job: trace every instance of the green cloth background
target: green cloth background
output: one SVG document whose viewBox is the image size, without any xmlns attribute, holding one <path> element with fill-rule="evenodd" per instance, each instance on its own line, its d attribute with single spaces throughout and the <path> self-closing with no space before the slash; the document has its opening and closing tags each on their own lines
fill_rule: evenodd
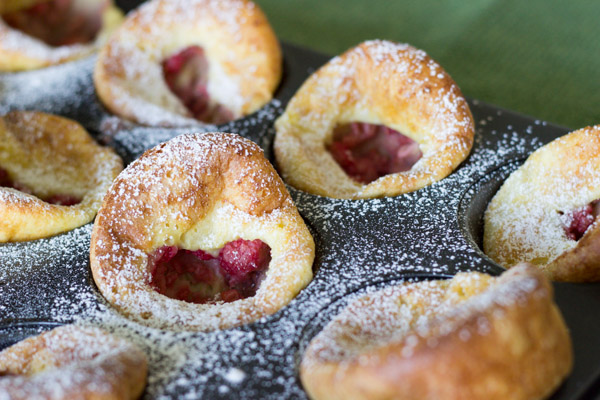
<svg viewBox="0 0 600 400">
<path fill-rule="evenodd" d="M 367 39 L 385 39 L 409 43 L 424 50 L 444 67 L 467 96 L 574 129 L 589 125 L 600 124 L 600 0 L 561 1 L 555 0 L 395 0 L 255 0 L 266 14 L 280 39 L 329 54 L 336 55 Z"/>
</svg>

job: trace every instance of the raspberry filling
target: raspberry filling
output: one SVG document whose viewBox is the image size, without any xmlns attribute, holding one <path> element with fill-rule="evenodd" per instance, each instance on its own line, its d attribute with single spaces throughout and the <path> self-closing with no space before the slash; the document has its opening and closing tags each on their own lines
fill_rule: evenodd
<svg viewBox="0 0 600 400">
<path fill-rule="evenodd" d="M 56 195 L 49 196 L 45 198 L 40 198 L 44 201 L 51 204 L 58 205 L 69 206 L 79 204 L 82 200 L 74 196 L 62 194 L 54 194 Z M 34 195 L 33 191 L 26 186 L 12 180 L 6 170 L 0 168 L 0 186 L 5 187 L 12 188 L 28 194 Z"/>
<path fill-rule="evenodd" d="M 596 200 L 583 207 L 573 211 L 568 215 L 566 220 L 567 222 L 564 226 L 565 233 L 567 237 L 573 240 L 578 241 L 582 238 L 587 230 L 594 222 L 599 214 L 600 216 L 600 200 Z"/>
<path fill-rule="evenodd" d="M 337 126 L 333 132 L 333 140 L 328 149 L 334 159 L 351 178 L 358 182 L 366 184 L 388 174 L 410 170 L 415 163 L 422 157 L 422 153 L 417 142 L 386 126 L 359 122 L 351 123 Z"/>
<path fill-rule="evenodd" d="M 202 250 L 192 250 L 179 249 L 174 246 L 165 246 L 158 249 L 150 256 L 149 266 L 150 274 L 150 285 L 159 293 L 171 298 L 199 304 L 212 303 L 219 301 L 230 302 L 241 299 L 254 296 L 258 288 L 271 259 L 271 250 L 269 246 L 260 240 L 249 240 L 239 239 L 228 243 L 221 249 L 216 257 Z"/>
<path fill-rule="evenodd" d="M 162 62 L 162 66 L 164 78 L 170 90 L 179 98 L 195 119 L 208 123 L 219 124 L 225 123 L 234 119 L 233 113 L 223 106 L 212 101 L 208 92 L 208 78 L 209 64 L 204 51 L 200 46 L 192 46 L 184 49 L 166 59 Z"/>
<path fill-rule="evenodd" d="M 77 0 L 53 0 L 40 3 L 26 9 L 2 15 L 2 19 L 10 26 L 42 41 L 49 45 L 54 47 L 92 42 L 102 27 L 102 13 L 108 5 L 107 0 L 93 6 L 77 6 Z"/>
</svg>

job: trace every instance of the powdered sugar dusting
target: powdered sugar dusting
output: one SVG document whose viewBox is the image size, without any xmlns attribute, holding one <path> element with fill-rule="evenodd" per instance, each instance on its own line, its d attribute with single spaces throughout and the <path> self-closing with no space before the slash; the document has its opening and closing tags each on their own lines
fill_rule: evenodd
<svg viewBox="0 0 600 400">
<path fill-rule="evenodd" d="M 391 286 L 361 295 L 350 302 L 312 341 L 303 360 L 303 368 L 310 369 L 315 363 L 328 362 L 354 362 L 359 356 L 396 343 L 403 343 L 402 355 L 409 358 L 412 354 L 411 348 L 415 347 L 419 338 L 425 338 L 429 347 L 435 347 L 440 338 L 458 330 L 458 336 L 463 341 L 468 341 L 472 335 L 484 335 L 488 333 L 484 330 L 472 332 L 461 326 L 465 321 L 477 315 L 481 315 L 479 325 L 490 324 L 485 321 L 498 305 L 510 306 L 519 304 L 521 300 L 539 287 L 535 278 L 527 277 L 514 279 L 504 278 L 493 278 L 487 275 L 472 272 L 457 274 L 452 280 L 440 281 L 424 281 Z"/>
<path fill-rule="evenodd" d="M 3 50 L 10 52 L 15 52 L 17 51 L 24 52 L 25 56 L 36 59 L 41 59 L 45 63 L 52 64 L 60 62 L 71 58 L 85 56 L 91 54 L 96 47 L 92 45 L 78 44 L 67 46 L 52 47 L 39 40 L 25 34 L 15 29 L 8 27 L 5 22 L 0 19 L 0 34 L 2 37 L 2 41 L 1 45 Z"/>
<path fill-rule="evenodd" d="M 92 248 L 92 262 L 96 282 L 108 300 L 133 318 L 155 326 L 179 329 L 210 330 L 247 323 L 286 304 L 310 279 L 313 254 L 312 240 L 296 212 L 278 176 L 262 156 L 260 147 L 237 135 L 219 133 L 181 135 L 153 149 L 131 164 L 117 179 L 105 199 L 105 204 L 97 219 L 95 242 Z M 196 304 L 175 300 L 161 295 L 149 286 L 148 255 L 163 245 L 176 246 L 190 250 L 217 251 L 227 243 L 241 238 L 248 240 L 259 239 L 271 247 L 271 261 L 256 295 L 230 303 Z M 279 294 L 271 299 L 271 292 Z"/>
<path fill-rule="evenodd" d="M 377 40 L 365 42 L 330 61 L 307 80 L 288 104 L 286 111 L 276 122 L 277 134 L 275 142 L 276 155 L 284 178 L 295 187 L 317 194 L 338 198 L 365 198 L 399 194 L 418 189 L 444 177 L 468 155 L 472 143 L 474 126 L 467 104 L 456 85 L 440 66 L 423 52 L 409 45 Z M 330 143 L 336 126 L 353 122 L 363 122 L 383 125 L 395 130 L 417 142 L 423 155 L 421 159 L 408 170 L 384 176 L 366 185 L 350 179 L 324 148 Z"/>
<path fill-rule="evenodd" d="M 87 397 L 91 391 L 99 396 L 106 396 L 116 390 L 120 391 L 124 385 L 137 385 L 138 389 L 144 378 L 145 363 L 143 354 L 135 347 L 122 339 L 108 335 L 103 331 L 95 328 L 67 325 L 19 343 L 12 347 L 0 352 L 0 369 L 10 375 L 0 381 L 1 398 L 40 398 L 50 393 L 57 398 L 71 398 L 75 395 L 83 395 Z M 132 373 L 131 368 L 137 369 Z"/>
<path fill-rule="evenodd" d="M 246 377 L 246 374 L 241 370 L 237 368 L 230 368 L 227 372 L 225 376 L 225 379 L 233 384 L 238 384 L 242 382 Z"/>
<path fill-rule="evenodd" d="M 149 357 L 149 381 L 144 399 L 229 398 L 234 394 L 246 398 L 307 398 L 296 377 L 299 348 L 306 329 L 316 326 L 316 316 L 332 318 L 334 311 L 328 307 L 337 300 L 366 286 L 372 287 L 390 280 L 419 276 L 446 277 L 461 271 L 473 270 L 498 274 L 503 270 L 483 257 L 476 245 L 463 235 L 461 222 L 456 218 L 462 208 L 469 207 L 477 183 L 511 160 L 523 160 L 531 151 L 566 131 L 534 122 L 477 102 L 471 102 L 475 121 L 487 121 L 478 125 L 473 149 L 468 159 L 449 177 L 424 189 L 398 197 L 356 201 L 327 199 L 288 188 L 301 214 L 311 229 L 318 247 L 315 278 L 292 302 L 275 314 L 241 327 L 205 333 L 179 332 L 148 327 L 128 319 L 111 307 L 95 288 L 89 268 L 91 224 L 51 238 L 30 242 L 0 245 L 0 336 L 7 337 L 6 327 L 24 321 L 72 322 L 101 327 L 138 345 Z M 21 74 L 0 77 L 0 84 L 22 89 L 22 98 L 9 91 L 1 91 L 0 111 L 10 108 L 41 108 L 74 116 L 88 127 L 92 126 L 129 161 L 147 149 L 188 130 L 150 129 L 128 125 L 104 112 L 94 99 L 91 78 L 93 59 L 68 64 L 35 74 Z M 220 130 L 238 132 L 260 144 L 269 156 L 274 133 L 269 124 L 281 113 L 281 102 L 277 101 L 254 115 L 224 126 Z M 299 84 L 313 65 L 296 65 L 289 75 Z M 116 130 L 100 130 L 101 121 L 118 120 Z M 238 383 L 230 379 L 232 369 L 243 371 L 245 379 Z M 487 321 L 481 320 L 477 331 L 483 335 L 490 327 Z M 37 87 L 28 86 L 29 79 L 40 80 Z M 41 84 L 46 80 L 50 89 Z"/>
<path fill-rule="evenodd" d="M 490 204 L 486 217 L 484 246 L 491 257 L 502 265 L 509 267 L 520 261 L 526 261 L 541 265 L 547 264 L 566 251 L 572 249 L 577 245 L 577 241 L 569 238 L 565 231 L 573 211 L 590 203 L 600 197 L 600 177 L 597 173 L 599 164 L 598 151 L 600 140 L 600 126 L 580 130 L 558 139 L 537 151 L 516 171 L 509 177 Z"/>
<path fill-rule="evenodd" d="M 261 12 L 252 2 L 241 0 L 177 0 L 173 1 L 153 0 L 145 3 L 130 14 L 127 19 L 100 54 L 94 77 L 99 96 L 108 109 L 128 119 L 144 125 L 178 127 L 198 124 L 184 104 L 169 88 L 163 76 L 162 62 L 178 52 L 190 46 L 199 46 L 207 57 L 206 90 L 210 98 L 230 111 L 233 118 L 239 118 L 255 111 L 270 100 L 279 78 L 280 49 L 270 47 L 275 42 L 265 20 L 260 18 Z"/>
<path fill-rule="evenodd" d="M 57 24 L 72 24 L 71 33 L 81 34 L 81 37 L 64 38 L 53 44 L 61 44 L 54 46 L 11 26 L 0 17 L 0 49 L 2 53 L 1 70 L 8 71 L 33 70 L 74 60 L 89 56 L 101 47 L 112 32 L 122 19 L 122 12 L 109 0 L 88 0 L 84 1 L 74 1 L 65 8 L 65 4 L 58 5 L 58 7 L 51 7 L 49 12 L 60 13 L 59 18 L 46 27 L 50 31 L 54 30 Z M 30 10 L 25 9 L 18 12 L 23 14 L 16 18 L 19 26 L 35 25 L 45 18 L 47 22 L 50 16 L 38 15 L 34 16 L 32 21 L 25 16 Z M 81 39 L 84 43 L 71 43 L 68 39 L 74 40 Z M 82 25 L 88 29 L 82 29 Z"/>
<path fill-rule="evenodd" d="M 195 21 L 196 15 L 189 11 L 199 7 L 204 9 L 206 13 L 213 14 L 216 19 L 222 24 L 224 29 L 228 30 L 230 35 L 236 37 L 240 40 L 238 31 L 240 24 L 240 18 L 243 18 L 244 14 L 254 9 L 256 6 L 251 2 L 235 0 L 172 0 L 167 2 L 155 1 L 150 1 L 142 5 L 137 11 L 140 19 L 143 26 L 152 27 L 156 19 L 162 14 L 167 14 L 172 21 L 173 25 L 184 25 Z"/>
</svg>

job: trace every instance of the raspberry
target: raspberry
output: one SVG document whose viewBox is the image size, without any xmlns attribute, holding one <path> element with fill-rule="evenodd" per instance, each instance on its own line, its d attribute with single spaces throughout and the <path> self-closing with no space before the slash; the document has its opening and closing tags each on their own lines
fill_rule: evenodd
<svg viewBox="0 0 600 400">
<path fill-rule="evenodd" d="M 178 250 L 179 249 L 175 246 L 164 246 L 155 251 L 155 256 L 154 254 L 156 264 L 162 263 L 166 263 L 172 259 L 177 254 Z"/>
<path fill-rule="evenodd" d="M 239 239 L 225 245 L 221 250 L 219 254 L 220 266 L 223 271 L 229 276 L 229 285 L 234 286 L 244 280 L 245 277 L 252 272 L 262 270 L 267 266 L 271 259 L 269 246 L 258 239 L 251 241 Z"/>
<path fill-rule="evenodd" d="M 154 254 L 149 257 L 150 285 L 159 293 L 172 298 L 194 303 L 205 303 L 218 300 L 230 302 L 247 297 L 254 296 L 261 278 L 260 272 L 267 268 L 270 261 L 270 247 L 259 240 L 249 241 L 240 239 L 227 244 L 221 250 L 218 258 L 202 250 L 191 251 L 178 248 L 174 246 L 164 246 L 156 250 Z"/>
<path fill-rule="evenodd" d="M 5 22 L 12 27 L 40 40 L 53 47 L 92 42 L 102 27 L 102 13 L 109 4 L 106 0 L 92 7 L 88 6 L 85 9 L 77 5 L 75 0 L 53 0 L 34 5 L 27 9 L 5 14 L 2 17 Z"/>
<path fill-rule="evenodd" d="M 203 49 L 198 46 L 190 46 L 169 57 L 162 62 L 163 75 L 168 87 L 181 101 L 190 112 L 194 118 L 204 122 L 220 124 L 227 122 L 233 119 L 233 113 L 221 105 L 212 103 L 208 91 L 208 75 L 209 65 Z"/>
<path fill-rule="evenodd" d="M 201 260 L 212 260 L 217 258 L 213 256 L 209 253 L 202 250 L 193 250 L 195 251 L 190 251 L 192 254 Z"/>
<path fill-rule="evenodd" d="M 327 147 L 334 159 L 351 178 L 359 182 L 367 184 L 387 174 L 409 170 L 422 156 L 418 143 L 396 131 L 385 126 L 358 122 L 347 124 L 336 127 L 333 133 L 333 142 Z"/>
<path fill-rule="evenodd" d="M 578 241 L 583 237 L 588 228 L 592 225 L 595 220 L 596 216 L 594 214 L 594 202 L 593 202 L 585 206 L 572 212 L 570 219 L 570 224 L 564 228 L 566 234 L 570 239 Z"/>
<path fill-rule="evenodd" d="M 82 201 L 78 198 L 73 196 L 67 195 L 57 194 L 44 199 L 44 201 L 48 203 L 57 205 L 70 206 L 78 204 Z"/>
</svg>

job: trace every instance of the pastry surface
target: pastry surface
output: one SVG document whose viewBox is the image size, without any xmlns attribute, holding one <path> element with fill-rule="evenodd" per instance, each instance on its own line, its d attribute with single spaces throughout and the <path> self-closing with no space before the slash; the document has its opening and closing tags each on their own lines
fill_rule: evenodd
<svg viewBox="0 0 600 400">
<path fill-rule="evenodd" d="M 118 338 L 100 329 L 73 325 L 66 325 L 24 340 L 0 352 L 0 397 L 14 400 L 21 399 L 85 399 L 130 400 L 139 398 L 146 384 L 147 362 L 145 354 L 134 345 L 123 339 Z"/>
<path fill-rule="evenodd" d="M 300 368 L 301 380 L 310 397 L 316 399 L 540 399 L 550 395 L 570 371 L 572 366 L 572 352 L 569 334 L 558 309 L 552 299 L 552 286 L 540 271 L 530 265 L 520 265 L 498 277 L 491 277 L 477 272 L 459 273 L 452 280 L 408 283 L 364 295 L 353 301 L 312 340 L 305 353 Z"/>
<path fill-rule="evenodd" d="M 146 324 L 177 330 L 197 330 L 204 331 L 227 328 L 251 322 L 273 313 L 288 303 L 311 279 L 314 254 L 314 242 L 282 182 L 257 145 L 235 134 L 210 133 L 182 135 L 156 147 L 128 166 L 115 182 L 105 199 L 94 226 L 91 245 L 91 266 L 95 282 L 102 293 L 111 304 L 130 317 Z M 151 284 L 150 260 L 153 253 L 167 245 L 193 252 L 211 254 L 238 239 L 249 241 L 260 240 L 270 247 L 270 262 L 264 278 L 254 296 L 230 302 L 217 301 L 211 304 L 197 304 L 168 297 L 155 291 Z"/>
<path fill-rule="evenodd" d="M 206 92 L 212 100 L 227 109 L 233 119 L 252 113 L 270 101 L 281 76 L 281 51 L 277 40 L 265 16 L 257 6 L 248 0 L 153 0 L 141 6 L 129 16 L 101 52 L 95 69 L 94 80 L 99 97 L 110 111 L 122 117 L 144 125 L 163 126 L 180 126 L 199 124 L 192 113 L 178 96 L 171 91 L 163 74 L 163 62 L 191 48 L 197 48 L 208 63 L 207 84 L 198 89 Z"/>
<path fill-rule="evenodd" d="M 278 167 L 286 181 L 297 188 L 318 195 L 339 198 L 366 198 L 392 196 L 416 190 L 443 178 L 451 172 L 468 156 L 473 142 L 474 124 L 470 110 L 458 87 L 442 67 L 423 52 L 408 45 L 382 41 L 365 42 L 330 61 L 310 77 L 296 93 L 275 125 L 277 130 L 274 147 Z M 423 156 L 408 170 L 388 174 L 366 184 L 353 180 L 336 162 L 327 149 L 333 139 L 333 133 L 337 126 L 356 122 L 384 126 L 417 143 Z"/>
<path fill-rule="evenodd" d="M 600 281 L 600 226 L 597 219 L 596 200 L 600 199 L 600 176 L 597 172 L 600 168 L 600 126 L 580 129 L 555 140 L 532 153 L 525 163 L 507 179 L 490 203 L 484 217 L 484 252 L 506 269 L 520 262 L 529 262 L 539 266 L 552 280 L 579 282 Z"/>
<path fill-rule="evenodd" d="M 70 230 L 92 221 L 101 204 L 104 195 L 114 179 L 122 169 L 122 161 L 112 150 L 98 145 L 81 125 L 72 120 L 39 112 L 13 111 L 0 118 L 0 167 L 4 180 L 8 180 L 12 187 L 6 187 L 6 183 L 0 183 L 0 242 L 30 240 L 50 236 Z M 67 202 L 59 201 L 66 196 Z"/>
<path fill-rule="evenodd" d="M 0 8 L 0 72 L 14 72 L 38 69 L 82 58 L 91 55 L 105 43 L 112 32 L 122 22 L 123 14 L 114 4 L 112 0 L 72 0 L 71 12 L 77 17 L 90 18 L 85 24 L 81 24 L 77 21 L 73 22 L 74 26 L 84 26 L 91 25 L 94 20 L 99 26 L 99 30 L 88 43 L 67 43 L 60 45 L 53 45 L 11 26 L 8 21 L 13 21 L 26 28 L 32 29 L 33 24 L 27 21 L 28 16 L 27 9 L 31 7 L 42 6 L 53 3 L 57 1 L 31 1 L 9 1 Z M 55 19 L 56 15 L 36 16 L 40 20 L 35 24 L 40 24 L 45 20 Z M 50 34 L 69 23 L 67 19 L 48 31 Z M 54 11 L 49 11 L 50 15 Z"/>
</svg>

